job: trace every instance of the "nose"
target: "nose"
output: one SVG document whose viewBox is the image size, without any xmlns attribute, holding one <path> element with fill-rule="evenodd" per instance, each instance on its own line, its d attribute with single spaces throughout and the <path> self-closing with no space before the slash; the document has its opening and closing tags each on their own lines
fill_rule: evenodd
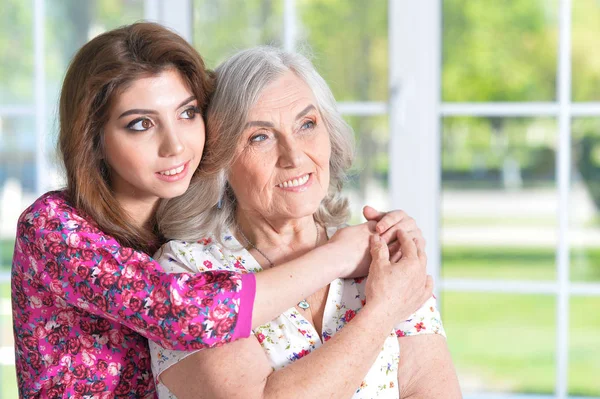
<svg viewBox="0 0 600 399">
<path fill-rule="evenodd" d="M 185 147 L 183 142 L 174 128 L 170 126 L 164 126 L 161 132 L 161 139 L 159 147 L 159 156 L 164 157 L 170 157 L 175 156 L 180 154 L 184 151 Z"/>
<path fill-rule="evenodd" d="M 294 168 L 298 167 L 301 163 L 302 157 L 302 151 L 300 147 L 300 143 L 292 138 L 287 138 L 279 141 L 279 157 L 278 162 L 280 167 L 285 168 Z"/>
</svg>

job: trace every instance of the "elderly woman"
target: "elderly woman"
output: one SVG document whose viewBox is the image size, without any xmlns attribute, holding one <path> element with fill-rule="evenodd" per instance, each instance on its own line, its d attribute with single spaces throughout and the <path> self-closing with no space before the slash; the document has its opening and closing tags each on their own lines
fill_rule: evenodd
<svg viewBox="0 0 600 399">
<path fill-rule="evenodd" d="M 167 272 L 196 272 L 219 269 L 256 273 L 301 256 L 341 234 L 348 217 L 348 206 L 340 191 L 352 158 L 352 131 L 340 116 L 329 88 L 304 57 L 266 46 L 239 52 L 217 69 L 218 84 L 207 114 L 208 139 L 207 152 L 202 162 L 203 179 L 193 183 L 187 193 L 164 204 L 158 213 L 159 226 L 167 238 L 176 238 L 163 247 L 157 256 Z M 460 391 L 446 344 L 429 277 L 425 273 L 424 241 L 399 230 L 398 243 L 390 250 L 377 233 L 371 237 L 372 263 L 368 280 L 339 279 L 292 307 L 272 321 L 253 330 L 253 336 L 219 348 L 195 352 L 172 351 L 151 343 L 153 369 L 161 398 L 295 398 L 339 397 L 343 398 L 460 397 Z M 220 317 L 216 308 L 212 328 L 217 334 L 229 320 Z"/>
</svg>

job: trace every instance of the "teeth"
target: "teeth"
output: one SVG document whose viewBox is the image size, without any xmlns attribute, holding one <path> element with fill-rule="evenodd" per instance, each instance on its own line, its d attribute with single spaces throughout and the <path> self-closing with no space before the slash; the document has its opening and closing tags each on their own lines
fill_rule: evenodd
<svg viewBox="0 0 600 399">
<path fill-rule="evenodd" d="M 168 176 L 175 175 L 182 172 L 185 166 L 186 165 L 183 165 L 177 168 L 161 172 L 159 172 L 160 174 Z"/>
<path fill-rule="evenodd" d="M 283 188 L 302 186 L 307 182 L 309 178 L 309 174 L 307 174 L 302 177 L 297 179 L 290 180 L 282 183 L 277 186 Z"/>
</svg>

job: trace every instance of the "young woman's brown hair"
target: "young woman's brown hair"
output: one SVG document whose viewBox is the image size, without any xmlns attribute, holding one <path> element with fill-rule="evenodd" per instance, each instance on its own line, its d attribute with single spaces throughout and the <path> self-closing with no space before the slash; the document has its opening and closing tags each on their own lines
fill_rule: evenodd
<svg viewBox="0 0 600 399">
<path fill-rule="evenodd" d="M 138 78 L 156 75 L 170 68 L 177 69 L 196 98 L 200 109 L 203 113 L 213 89 L 214 81 L 212 73 L 206 69 L 203 60 L 194 48 L 181 37 L 161 25 L 143 22 L 130 25 L 102 34 L 82 47 L 72 61 L 66 74 L 61 94 L 59 111 L 60 115 L 59 149 L 66 171 L 68 196 L 74 206 L 88 214 L 98 225 L 101 230 L 119 240 L 122 245 L 149 252 L 155 250 L 157 242 L 155 233 L 134 225 L 117 201 L 110 187 L 110 171 L 106 162 L 103 147 L 103 129 L 107 120 L 112 98 Z"/>
</svg>

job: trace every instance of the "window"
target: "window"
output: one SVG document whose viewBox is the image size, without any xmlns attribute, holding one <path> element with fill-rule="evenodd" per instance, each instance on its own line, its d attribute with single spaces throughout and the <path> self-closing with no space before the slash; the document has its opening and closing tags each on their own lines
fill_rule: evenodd
<svg viewBox="0 0 600 399">
<path fill-rule="evenodd" d="M 102 31 L 147 17 L 173 27 L 197 48 L 211 68 L 237 50 L 262 43 L 311 53 L 313 62 L 332 88 L 342 112 L 355 131 L 358 145 L 354 171 L 346 188 L 358 222 L 362 205 L 405 209 L 416 218 L 428 241 L 429 269 L 433 275 L 454 359 L 466 398 L 511 398 L 533 393 L 552 398 L 600 397 L 600 232 L 600 53 L 594 50 L 600 40 L 600 0 L 509 0 L 501 3 L 485 0 L 392 1 L 290 0 L 92 0 L 5 0 L 0 27 L 0 77 L 0 335 L 0 399 L 16 397 L 10 306 L 10 267 L 17 215 L 43 191 L 61 186 L 61 173 L 55 168 L 56 104 L 67 62 L 80 45 Z"/>
</svg>

